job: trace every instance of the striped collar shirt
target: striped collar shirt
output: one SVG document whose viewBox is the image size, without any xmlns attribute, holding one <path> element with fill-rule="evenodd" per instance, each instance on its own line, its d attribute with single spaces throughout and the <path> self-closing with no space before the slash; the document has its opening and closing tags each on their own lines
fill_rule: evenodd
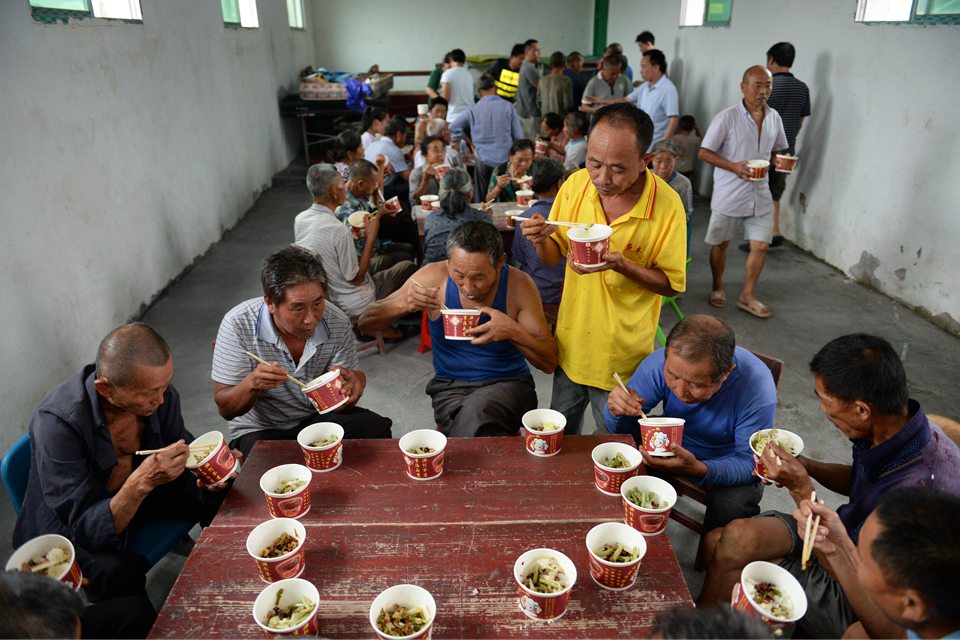
<svg viewBox="0 0 960 640">
<path fill-rule="evenodd" d="M 790 154 L 795 153 L 796 140 L 801 119 L 811 116 L 809 89 L 806 84 L 794 77 L 792 73 L 786 72 L 773 73 L 773 88 L 767 104 L 781 116 Z"/>
<path fill-rule="evenodd" d="M 227 313 L 221 323 L 215 344 L 211 377 L 216 382 L 232 386 L 239 384 L 259 364 L 242 352 L 248 351 L 269 362 L 277 362 L 299 381 L 308 382 L 337 366 L 348 369 L 357 369 L 359 365 L 351 324 L 346 315 L 329 301 L 325 306 L 323 319 L 307 342 L 299 362 L 295 363 L 281 336 L 277 332 L 268 308 L 262 296 L 242 302 Z M 316 410 L 295 382 L 289 381 L 279 387 L 262 392 L 250 411 L 229 421 L 230 440 L 249 433 L 271 429 L 288 430 Z"/>
</svg>

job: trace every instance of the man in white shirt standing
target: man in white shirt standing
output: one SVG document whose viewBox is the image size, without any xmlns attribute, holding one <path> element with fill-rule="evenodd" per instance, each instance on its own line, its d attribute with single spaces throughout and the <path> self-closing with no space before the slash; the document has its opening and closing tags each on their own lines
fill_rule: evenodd
<svg viewBox="0 0 960 640">
<path fill-rule="evenodd" d="M 466 62 L 465 52 L 460 49 L 455 49 L 448 53 L 449 61 L 449 66 L 443 73 L 441 77 L 441 94 L 448 102 L 447 114 L 446 118 L 448 122 L 452 122 L 457 115 L 465 110 L 475 102 L 474 82 L 471 74 L 464 66 Z"/>
<path fill-rule="evenodd" d="M 653 144 L 670 139 L 676 130 L 680 116 L 677 89 L 667 75 L 667 62 L 663 53 L 656 49 L 650 49 L 643 53 L 640 66 L 641 75 L 645 82 L 631 92 L 627 97 L 627 101 L 632 102 L 649 115 L 654 125 Z"/>
<path fill-rule="evenodd" d="M 717 114 L 713 119 L 701 143 L 699 158 L 715 167 L 710 221 L 705 241 L 712 246 L 710 256 L 713 284 L 709 299 L 711 305 L 718 308 L 726 307 L 723 277 L 727 249 L 741 221 L 745 229 L 745 238 L 750 244 L 744 284 L 736 306 L 760 319 L 771 316 L 771 310 L 756 298 L 755 290 L 773 234 L 773 204 L 767 177 L 753 177 L 747 163 L 752 160 L 770 160 L 773 154 L 783 152 L 788 146 L 781 117 L 766 104 L 772 90 L 772 75 L 765 67 L 757 65 L 746 69 L 741 82 L 742 100 Z"/>
<path fill-rule="evenodd" d="M 365 243 L 359 260 L 350 229 L 337 218 L 333 211 L 345 201 L 346 189 L 335 168 L 328 164 L 317 164 L 309 167 L 306 182 L 315 202 L 311 207 L 296 216 L 294 226 L 295 244 L 311 251 L 319 256 L 327 276 L 326 290 L 330 301 L 350 317 L 357 317 L 376 300 L 383 298 L 401 287 L 416 269 L 415 264 L 407 260 L 401 261 L 389 268 L 370 275 L 369 268 L 376 244 L 372 240 Z M 364 231 L 368 239 L 376 238 L 380 224 L 379 216 L 369 213 L 364 219 Z M 389 326 L 383 333 L 385 339 L 400 339 L 404 333 Z"/>
</svg>

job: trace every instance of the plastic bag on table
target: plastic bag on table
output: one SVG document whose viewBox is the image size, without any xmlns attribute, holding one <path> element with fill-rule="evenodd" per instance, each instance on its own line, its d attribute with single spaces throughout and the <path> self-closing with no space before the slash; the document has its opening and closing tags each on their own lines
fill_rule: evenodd
<svg viewBox="0 0 960 640">
<path fill-rule="evenodd" d="M 347 107 L 352 110 L 362 113 L 366 106 L 364 98 L 372 93 L 372 88 L 367 84 L 352 78 L 348 78 L 342 81 L 347 91 Z"/>
</svg>

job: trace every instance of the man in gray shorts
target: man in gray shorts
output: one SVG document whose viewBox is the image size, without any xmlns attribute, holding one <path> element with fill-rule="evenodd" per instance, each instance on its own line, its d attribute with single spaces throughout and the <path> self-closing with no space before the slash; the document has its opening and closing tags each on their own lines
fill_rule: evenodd
<svg viewBox="0 0 960 640">
<path fill-rule="evenodd" d="M 746 70 L 741 81 L 742 101 L 716 114 L 701 143 L 699 158 L 714 166 L 714 186 L 711 204 L 711 215 L 705 241 L 712 246 L 710 256 L 713 284 L 709 300 L 712 306 L 723 309 L 726 305 L 723 277 L 727 249 L 742 221 L 750 245 L 744 284 L 737 303 L 737 307 L 761 319 L 771 316 L 771 310 L 756 298 L 755 290 L 772 237 L 773 225 L 773 204 L 766 174 L 761 178 L 754 177 L 748 165 L 751 160 L 769 161 L 772 156 L 788 148 L 781 116 L 766 104 L 772 89 L 772 74 L 763 66 L 753 66 Z"/>
<path fill-rule="evenodd" d="M 960 494 L 960 450 L 939 427 L 929 421 L 917 402 L 909 399 L 905 371 L 897 353 L 886 340 L 862 333 L 839 337 L 823 347 L 810 363 L 822 412 L 852 442 L 852 464 L 827 463 L 800 456 L 795 458 L 772 441 L 763 452 L 768 479 L 788 489 L 795 503 L 809 508 L 814 479 L 829 490 L 849 496 L 849 502 L 837 508 L 837 515 L 851 541 L 857 542 L 864 523 L 885 491 L 901 487 L 918 487 Z M 857 596 L 849 597 L 827 568 L 820 549 L 815 549 L 816 557 L 804 572 L 800 566 L 801 541 L 793 515 L 768 511 L 753 518 L 737 520 L 704 536 L 703 546 L 707 570 L 698 605 L 729 603 L 731 592 L 744 566 L 757 559 L 777 563 L 796 577 L 805 590 L 808 601 L 807 612 L 797 625 L 810 638 L 839 637 L 856 619 Z"/>
</svg>

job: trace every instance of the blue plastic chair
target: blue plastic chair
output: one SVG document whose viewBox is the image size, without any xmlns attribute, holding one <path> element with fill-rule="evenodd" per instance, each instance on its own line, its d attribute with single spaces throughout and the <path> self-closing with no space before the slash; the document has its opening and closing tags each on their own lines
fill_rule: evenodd
<svg viewBox="0 0 960 640">
<path fill-rule="evenodd" d="M 149 523 L 142 527 L 131 542 L 130 551 L 143 556 L 148 560 L 148 566 L 152 567 L 178 544 L 192 530 L 193 524 L 179 519 L 168 519 Z M 16 512 L 18 516 L 21 511 L 28 481 L 30 465 L 30 437 L 28 433 L 20 437 L 7 452 L 0 463 L 0 475 Z"/>
</svg>

